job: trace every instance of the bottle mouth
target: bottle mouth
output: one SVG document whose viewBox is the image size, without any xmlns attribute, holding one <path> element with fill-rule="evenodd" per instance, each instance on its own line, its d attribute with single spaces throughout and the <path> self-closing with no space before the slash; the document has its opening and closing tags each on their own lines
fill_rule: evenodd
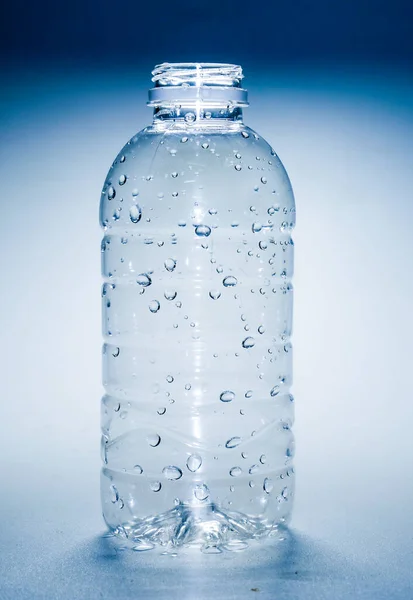
<svg viewBox="0 0 413 600">
<path fill-rule="evenodd" d="M 247 91 L 240 86 L 243 78 L 242 68 L 237 65 L 221 63 L 164 63 L 156 66 L 152 72 L 155 87 L 149 90 L 148 106 L 183 105 L 189 105 L 197 102 L 210 106 L 230 105 L 235 106 L 248 106 Z"/>
</svg>

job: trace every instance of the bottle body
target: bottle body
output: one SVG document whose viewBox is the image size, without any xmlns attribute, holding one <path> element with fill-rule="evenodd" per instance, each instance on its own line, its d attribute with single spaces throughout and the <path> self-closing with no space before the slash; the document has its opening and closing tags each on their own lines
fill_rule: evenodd
<svg viewBox="0 0 413 600">
<path fill-rule="evenodd" d="M 104 517 L 110 528 L 138 542 L 223 544 L 260 536 L 289 521 L 295 480 L 292 462 L 294 451 L 291 349 L 293 247 L 291 232 L 295 222 L 294 198 L 286 172 L 268 143 L 241 122 L 192 124 L 182 119 L 160 126 L 155 124 L 139 133 L 124 147 L 111 167 L 102 192 L 101 223 L 105 230 L 102 243 L 103 382 L 106 390 L 102 402 L 102 501 Z"/>
</svg>

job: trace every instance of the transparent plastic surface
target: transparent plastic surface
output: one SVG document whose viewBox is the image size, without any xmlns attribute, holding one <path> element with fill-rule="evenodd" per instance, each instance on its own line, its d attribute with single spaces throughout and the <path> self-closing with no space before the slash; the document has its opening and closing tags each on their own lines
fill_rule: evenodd
<svg viewBox="0 0 413 600">
<path fill-rule="evenodd" d="M 293 398 L 290 392 L 292 374 L 291 353 L 293 247 L 291 231 L 295 223 L 295 208 L 291 185 L 282 164 L 267 142 L 244 124 L 221 111 L 221 119 L 205 117 L 189 120 L 170 111 L 166 121 L 159 119 L 130 140 L 115 159 L 103 187 L 100 214 L 104 235 L 102 243 L 103 375 L 105 394 L 102 400 L 102 498 L 104 519 L 110 528 L 126 538 L 138 549 L 147 549 L 158 543 L 163 545 L 200 544 L 205 552 L 245 545 L 249 539 L 267 535 L 287 523 L 291 513 L 294 484 Z"/>
</svg>

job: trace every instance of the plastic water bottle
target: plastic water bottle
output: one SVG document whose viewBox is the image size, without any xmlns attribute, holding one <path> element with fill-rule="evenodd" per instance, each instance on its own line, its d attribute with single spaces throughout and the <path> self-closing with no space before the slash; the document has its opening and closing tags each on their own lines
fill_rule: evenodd
<svg viewBox="0 0 413 600">
<path fill-rule="evenodd" d="M 103 464 L 101 486 L 104 519 L 111 530 L 127 539 L 136 550 L 145 550 L 159 544 L 168 548 L 189 544 L 199 545 L 205 553 L 244 548 L 250 539 L 275 534 L 290 518 L 294 486 L 293 398 L 290 392 L 292 373 L 291 351 L 293 248 L 291 233 L 295 223 L 295 204 L 290 181 L 277 155 L 263 138 L 243 123 L 242 108 L 247 106 L 247 92 L 241 87 L 242 69 L 232 64 L 185 64 L 162 64 L 154 69 L 148 105 L 154 108 L 153 123 L 129 140 L 110 167 L 101 196 L 100 219 L 104 234 L 102 245 L 103 358 L 102 441 Z"/>
</svg>

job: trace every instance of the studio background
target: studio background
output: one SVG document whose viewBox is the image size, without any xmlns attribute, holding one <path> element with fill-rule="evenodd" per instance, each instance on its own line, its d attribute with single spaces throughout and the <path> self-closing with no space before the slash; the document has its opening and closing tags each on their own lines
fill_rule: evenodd
<svg viewBox="0 0 413 600">
<path fill-rule="evenodd" d="M 413 597 L 413 480 L 413 411 L 411 397 L 413 266 L 413 69 L 412 4 L 403 1 L 269 2 L 265 4 L 185 1 L 175 5 L 163 3 L 75 1 L 68 4 L 16 1 L 4 7 L 1 21 L 0 174 L 2 385 L 1 397 L 0 598 L 26 599 L 107 598 L 227 598 L 406 599 Z M 269 140 L 287 168 L 297 198 L 297 227 L 295 233 L 294 394 L 296 398 L 297 486 L 292 532 L 282 548 L 271 547 L 253 556 L 240 555 L 217 562 L 193 564 L 184 557 L 159 562 L 153 555 L 121 556 L 103 542 L 99 494 L 99 406 L 101 394 L 100 261 L 99 196 L 108 167 L 125 141 L 151 121 L 151 110 L 145 106 L 153 65 L 165 61 L 212 61 L 242 64 L 251 104 L 244 112 L 244 121 Z"/>
</svg>

